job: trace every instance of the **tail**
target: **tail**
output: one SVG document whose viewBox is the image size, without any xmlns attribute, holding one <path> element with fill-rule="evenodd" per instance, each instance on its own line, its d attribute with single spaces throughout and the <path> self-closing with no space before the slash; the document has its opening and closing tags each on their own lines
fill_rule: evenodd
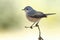
<svg viewBox="0 0 60 40">
<path fill-rule="evenodd" d="M 50 13 L 45 15 L 48 15 L 46 16 L 51 15 L 55 15 L 57 13 Z"/>
</svg>

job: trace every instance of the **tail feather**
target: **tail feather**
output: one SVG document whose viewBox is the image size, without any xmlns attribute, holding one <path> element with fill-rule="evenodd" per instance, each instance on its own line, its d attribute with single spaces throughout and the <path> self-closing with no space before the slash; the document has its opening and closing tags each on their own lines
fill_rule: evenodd
<svg viewBox="0 0 60 40">
<path fill-rule="evenodd" d="M 50 14 L 45 14 L 48 15 L 53 15 L 57 13 L 48 13 Z"/>
</svg>

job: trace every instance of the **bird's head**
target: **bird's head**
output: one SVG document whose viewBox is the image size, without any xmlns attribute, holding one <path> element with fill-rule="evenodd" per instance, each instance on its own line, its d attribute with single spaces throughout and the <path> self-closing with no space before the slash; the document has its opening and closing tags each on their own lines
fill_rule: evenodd
<svg viewBox="0 0 60 40">
<path fill-rule="evenodd" d="M 26 12 L 29 12 L 33 10 L 34 9 L 30 6 L 26 6 L 23 10 Z"/>
</svg>

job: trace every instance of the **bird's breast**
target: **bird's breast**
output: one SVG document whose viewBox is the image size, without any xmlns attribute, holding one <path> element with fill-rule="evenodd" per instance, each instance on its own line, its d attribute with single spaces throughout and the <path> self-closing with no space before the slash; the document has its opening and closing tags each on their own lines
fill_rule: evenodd
<svg viewBox="0 0 60 40">
<path fill-rule="evenodd" d="M 41 19 L 39 18 L 33 18 L 29 16 L 26 15 L 27 19 L 32 22 L 36 22 L 37 21 Z"/>
</svg>

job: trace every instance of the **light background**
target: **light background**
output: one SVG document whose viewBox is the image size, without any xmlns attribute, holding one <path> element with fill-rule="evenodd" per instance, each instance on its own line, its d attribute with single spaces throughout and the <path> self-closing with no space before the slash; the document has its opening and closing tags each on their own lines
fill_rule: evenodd
<svg viewBox="0 0 60 40">
<path fill-rule="evenodd" d="M 29 29 L 25 29 L 24 26 L 30 26 L 32 23 L 27 20 L 25 16 L 25 12 L 21 10 L 23 9 L 23 8 L 27 6 L 31 6 L 36 10 L 41 11 L 45 13 L 52 13 L 52 12 L 56 13 L 56 15 L 50 16 L 46 17 L 48 18 L 41 19 L 39 24 L 41 29 L 41 35 L 42 33 L 41 37 L 42 36 L 44 40 L 60 40 L 60 0 L 10 0 L 12 3 L 12 5 L 13 3 L 16 9 L 17 13 L 21 13 L 19 15 L 21 16 L 22 22 L 22 26 L 20 27 L 23 27 L 21 30 L 12 32 L 1 32 L 0 35 L 0 40 L 38 40 L 38 32 L 37 28 L 31 29 L 33 30 Z M 4 1 L 5 0 L 3 0 L 3 1 Z"/>
</svg>

